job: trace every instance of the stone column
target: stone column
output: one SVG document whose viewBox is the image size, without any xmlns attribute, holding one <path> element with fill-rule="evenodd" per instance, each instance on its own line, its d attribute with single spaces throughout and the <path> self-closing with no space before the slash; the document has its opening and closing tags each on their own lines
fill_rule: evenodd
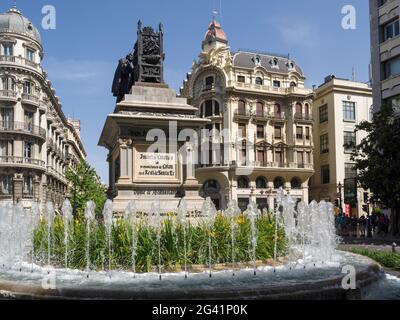
<svg viewBox="0 0 400 320">
<path fill-rule="evenodd" d="M 14 203 L 19 203 L 17 202 L 22 201 L 23 195 L 23 175 L 21 174 L 15 174 L 14 177 L 13 182 L 14 180 Z"/>
<path fill-rule="evenodd" d="M 189 205 L 191 205 L 196 208 L 200 210 L 202 203 L 203 199 L 199 195 L 199 193 L 201 186 L 195 176 L 195 169 L 194 165 L 193 156 L 194 149 L 191 143 L 187 142 L 185 145 L 186 149 L 186 164 L 184 167 L 182 164 L 182 168 L 185 167 L 186 169 L 186 175 L 185 180 L 183 185 L 185 193 L 185 199 L 188 200 Z"/>
<path fill-rule="evenodd" d="M 303 201 L 308 204 L 309 202 L 309 188 L 308 183 L 304 183 L 302 187 L 303 191 Z"/>
<path fill-rule="evenodd" d="M 120 175 L 119 183 L 130 183 L 132 178 L 132 141 L 131 139 L 119 139 L 120 151 L 120 163 L 121 177 Z"/>
<path fill-rule="evenodd" d="M 41 180 L 40 176 L 35 176 L 34 179 L 33 183 L 34 185 L 33 189 L 34 195 L 33 193 L 34 199 L 34 201 L 38 202 L 40 198 L 40 180 Z"/>
</svg>

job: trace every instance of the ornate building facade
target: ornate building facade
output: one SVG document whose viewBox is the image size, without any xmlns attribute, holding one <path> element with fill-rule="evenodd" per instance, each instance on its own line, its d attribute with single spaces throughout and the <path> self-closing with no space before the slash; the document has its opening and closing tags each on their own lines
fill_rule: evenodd
<svg viewBox="0 0 400 320">
<path fill-rule="evenodd" d="M 68 166 L 73 166 L 82 158 L 87 157 L 80 137 L 80 122 L 65 118 L 57 93 L 40 65 L 43 58 L 43 49 L 39 32 L 31 22 L 23 16 L 19 10 L 12 8 L 7 12 L 0 15 L 0 148 L 0 203 L 9 202 L 21 202 L 28 208 L 33 201 L 43 204 L 49 201 L 54 202 L 55 206 L 59 206 L 68 193 L 68 183 L 65 177 L 65 173 Z"/>
<path fill-rule="evenodd" d="M 193 64 L 192 71 L 188 74 L 181 91 L 182 96 L 188 98 L 189 103 L 197 108 L 199 117 L 211 120 L 204 128 L 212 131 L 209 140 L 211 147 L 208 156 L 201 152 L 202 160 L 196 170 L 196 177 L 202 185 L 201 196 L 212 198 L 218 208 L 225 208 L 230 199 L 236 199 L 242 209 L 246 209 L 250 200 L 256 201 L 260 208 L 272 209 L 277 191 L 281 186 L 298 199 L 308 201 L 309 178 L 314 174 L 313 163 L 313 126 L 312 109 L 313 91 L 304 87 L 305 77 L 300 67 L 287 56 L 269 54 L 247 51 L 232 52 L 229 47 L 226 35 L 218 22 L 213 20 L 205 35 L 199 60 Z"/>
</svg>

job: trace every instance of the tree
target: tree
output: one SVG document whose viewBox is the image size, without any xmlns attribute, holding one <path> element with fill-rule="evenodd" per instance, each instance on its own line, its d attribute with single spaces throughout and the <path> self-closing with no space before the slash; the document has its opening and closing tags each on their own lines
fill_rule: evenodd
<svg viewBox="0 0 400 320">
<path fill-rule="evenodd" d="M 356 163 L 356 168 L 358 171 L 358 179 L 364 189 L 368 189 L 373 193 L 372 202 L 379 202 L 386 207 L 392 209 L 391 220 L 391 228 L 393 235 L 398 234 L 400 229 L 400 117 L 395 116 L 392 106 L 387 105 L 383 105 L 381 111 L 375 114 L 372 122 L 364 122 L 357 126 L 356 131 L 365 131 L 367 135 L 356 148 L 353 158 Z"/>
<path fill-rule="evenodd" d="M 106 189 L 101 183 L 96 173 L 95 169 L 90 166 L 83 158 L 76 168 L 69 167 L 66 173 L 66 177 L 72 187 L 71 194 L 71 200 L 73 207 L 75 202 L 75 196 L 76 198 L 76 213 L 78 217 L 82 217 L 84 213 L 85 208 L 88 201 L 94 201 L 96 205 L 96 212 L 100 213 L 103 207 L 106 200 L 106 194 L 105 196 Z"/>
</svg>

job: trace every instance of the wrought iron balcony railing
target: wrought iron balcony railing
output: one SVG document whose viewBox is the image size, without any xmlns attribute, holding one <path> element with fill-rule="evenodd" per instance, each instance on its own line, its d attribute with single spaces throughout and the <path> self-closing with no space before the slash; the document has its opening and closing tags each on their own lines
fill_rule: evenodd
<svg viewBox="0 0 400 320">
<path fill-rule="evenodd" d="M 41 160 L 30 158 L 14 156 L 0 156 L 0 164 L 5 164 L 24 165 L 30 165 L 39 166 L 44 168 L 45 166 L 45 162 Z"/>
<path fill-rule="evenodd" d="M 3 132 L 21 132 L 41 137 L 43 139 L 47 138 L 46 137 L 46 130 L 38 126 L 29 123 L 13 121 L 0 121 L 0 131 Z"/>
</svg>

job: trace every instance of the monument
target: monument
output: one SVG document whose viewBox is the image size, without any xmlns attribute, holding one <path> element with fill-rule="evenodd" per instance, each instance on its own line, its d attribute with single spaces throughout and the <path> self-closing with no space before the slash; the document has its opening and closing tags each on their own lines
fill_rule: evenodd
<svg viewBox="0 0 400 320">
<path fill-rule="evenodd" d="M 163 211 L 176 211 L 182 199 L 187 200 L 188 207 L 193 210 L 200 210 L 204 199 L 198 195 L 201 187 L 195 177 L 194 168 L 197 159 L 196 132 L 209 121 L 198 117 L 196 108 L 187 104 L 187 99 L 177 97 L 175 92 L 164 83 L 163 74 L 163 65 L 165 57 L 163 50 L 163 27 L 161 23 L 157 32 L 151 27 L 142 27 L 140 20 L 138 24 L 137 41 L 132 52 L 118 62 L 111 91 L 116 98 L 116 106 L 114 112 L 108 115 L 98 144 L 108 149 L 109 177 L 109 198 L 114 200 L 115 211 L 124 211 L 129 201 L 134 199 L 139 210 L 148 211 L 156 196 L 163 204 Z"/>
</svg>

